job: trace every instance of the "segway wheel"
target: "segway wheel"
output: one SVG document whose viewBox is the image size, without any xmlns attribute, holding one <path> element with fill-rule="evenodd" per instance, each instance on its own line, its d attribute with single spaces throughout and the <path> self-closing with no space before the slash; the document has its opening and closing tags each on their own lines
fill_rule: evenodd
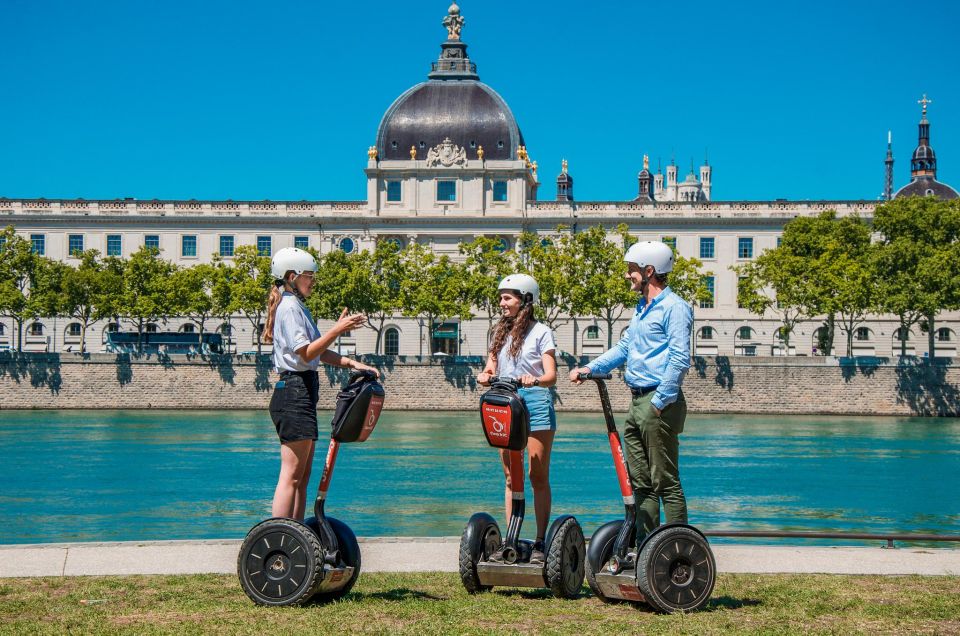
<svg viewBox="0 0 960 636">
<path fill-rule="evenodd" d="M 316 604 L 331 602 L 342 598 L 348 594 L 356 583 L 359 577 L 361 569 L 361 552 L 356 536 L 348 525 L 337 519 L 330 517 L 325 517 L 332 528 L 337 539 L 339 551 L 340 565 L 354 568 L 352 576 L 343 587 L 334 591 L 314 594 L 310 602 Z M 310 517 L 304 522 L 319 535 L 318 525 L 315 517 Z"/>
<path fill-rule="evenodd" d="M 596 581 L 596 574 L 608 563 L 612 556 L 617 537 L 624 520 L 621 519 L 609 522 L 600 527 L 591 537 L 585 560 L 585 578 L 592 592 L 603 602 L 612 604 L 621 603 L 620 599 L 606 597 Z"/>
<path fill-rule="evenodd" d="M 637 572 L 637 582 L 648 603 L 656 610 L 666 613 L 694 611 L 701 608 L 709 599 L 715 583 L 716 571 L 715 559 L 707 541 L 702 534 L 690 526 L 678 524 L 664 526 L 647 538 L 638 555 Z"/>
<path fill-rule="evenodd" d="M 477 571 L 477 565 L 481 560 L 485 560 L 498 549 L 501 543 L 501 536 L 499 528 L 496 522 L 488 513 L 476 513 L 471 517 L 462 533 L 459 552 L 459 573 L 464 586 L 468 593 L 473 594 L 491 590 L 493 586 L 481 585 Z"/>
<path fill-rule="evenodd" d="M 301 522 L 285 518 L 273 518 L 262 522 L 250 530 L 240 548 L 237 565 L 240 584 L 244 591 L 257 605 L 286 606 L 303 604 L 311 598 L 322 578 L 322 569 L 324 557 L 322 546 L 313 531 Z"/>
<path fill-rule="evenodd" d="M 547 583 L 555 597 L 568 599 L 578 597 L 584 580 L 585 542 L 581 527 L 577 521 L 572 517 L 565 520 L 554 534 L 546 556 L 546 577 Z"/>
</svg>

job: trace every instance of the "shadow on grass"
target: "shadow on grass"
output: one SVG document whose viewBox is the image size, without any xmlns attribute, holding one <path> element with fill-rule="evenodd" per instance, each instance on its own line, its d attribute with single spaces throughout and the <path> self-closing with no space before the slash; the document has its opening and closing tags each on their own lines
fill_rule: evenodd
<svg viewBox="0 0 960 636">
<path fill-rule="evenodd" d="M 746 607 L 750 607 L 762 605 L 761 601 L 757 599 L 739 599 L 728 596 L 712 597 L 705 606 L 699 611 L 708 612 L 720 610 L 739 609 Z"/>
<path fill-rule="evenodd" d="M 355 600 L 359 602 L 370 599 L 393 601 L 404 601 L 412 599 L 439 600 L 449 600 L 448 597 L 438 596 L 421 591 L 408 588 L 397 588 L 388 591 L 368 593 L 352 591 L 344 598 L 350 600 Z"/>
</svg>

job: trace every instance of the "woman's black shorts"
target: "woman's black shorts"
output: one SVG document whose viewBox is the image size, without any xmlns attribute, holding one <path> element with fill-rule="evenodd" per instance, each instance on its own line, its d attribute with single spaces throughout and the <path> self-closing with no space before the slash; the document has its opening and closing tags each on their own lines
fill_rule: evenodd
<svg viewBox="0 0 960 636">
<path fill-rule="evenodd" d="M 290 442 L 302 440 L 318 440 L 318 428 L 316 407 L 318 400 L 319 383 L 317 371 L 307 371 L 305 372 L 283 372 L 271 399 L 269 410 L 281 442 Z"/>
</svg>

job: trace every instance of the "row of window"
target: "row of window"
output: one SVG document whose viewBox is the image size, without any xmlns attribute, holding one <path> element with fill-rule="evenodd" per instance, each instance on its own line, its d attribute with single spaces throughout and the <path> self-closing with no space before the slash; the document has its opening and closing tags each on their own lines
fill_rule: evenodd
<svg viewBox="0 0 960 636">
<path fill-rule="evenodd" d="M 188 258 L 197 257 L 198 235 L 181 235 L 181 245 L 180 256 Z M 110 234 L 106 236 L 106 256 L 123 256 L 123 241 L 121 235 Z M 68 244 L 68 254 L 75 257 L 85 250 L 85 237 L 81 234 L 69 234 L 67 238 Z M 236 243 L 234 235 L 219 235 L 219 255 L 226 257 L 234 256 Z M 257 251 L 262 255 L 267 256 L 272 256 L 272 236 L 256 236 Z M 30 239 L 33 253 L 45 256 L 46 238 L 44 234 L 31 234 Z M 356 250 L 356 243 L 352 238 L 344 237 L 338 243 L 338 247 L 349 254 Z M 144 235 L 144 247 L 160 250 L 160 235 Z M 308 249 L 310 241 L 308 236 L 294 236 L 294 247 L 302 249 Z"/>
<path fill-rule="evenodd" d="M 457 198 L 457 181 L 450 179 L 438 179 L 436 182 L 436 200 L 443 203 L 450 202 L 456 202 Z M 387 202 L 401 202 L 402 198 L 403 182 L 399 180 L 387 180 L 386 185 Z M 494 180 L 491 187 L 492 191 L 492 198 L 494 202 L 505 202 L 508 200 L 507 193 L 508 182 L 504 180 Z"/>
<path fill-rule="evenodd" d="M 716 241 L 715 237 L 700 237 L 699 259 L 712 259 L 716 258 Z M 738 237 L 737 259 L 751 259 L 754 255 L 754 241 L 752 237 Z M 781 242 L 778 236 L 778 247 Z"/>
</svg>

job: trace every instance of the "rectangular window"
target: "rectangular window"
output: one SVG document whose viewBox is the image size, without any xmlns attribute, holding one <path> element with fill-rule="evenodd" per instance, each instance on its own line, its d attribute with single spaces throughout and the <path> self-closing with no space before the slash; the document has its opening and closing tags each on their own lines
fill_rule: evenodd
<svg viewBox="0 0 960 636">
<path fill-rule="evenodd" d="M 32 251 L 36 254 L 41 255 L 41 256 L 45 254 L 45 234 L 31 234 L 30 236 Z"/>
<path fill-rule="evenodd" d="M 182 244 L 181 257 L 197 257 L 197 239 L 196 235 L 182 235 Z"/>
<path fill-rule="evenodd" d="M 493 181 L 493 202 L 507 202 L 507 182 L 502 180 Z"/>
<path fill-rule="evenodd" d="M 402 182 L 397 180 L 389 180 L 386 185 L 387 191 L 387 202 L 398 202 L 402 201 Z"/>
<path fill-rule="evenodd" d="M 5 250 L 6 244 L 6 237 L 4 236 L 0 236 L 0 253 L 1 253 Z"/>
<path fill-rule="evenodd" d="M 676 250 L 676 236 L 661 236 L 661 241 L 671 247 L 672 250 Z"/>
<path fill-rule="evenodd" d="M 753 258 L 753 238 L 749 237 L 740 237 L 738 240 L 738 259 L 748 259 Z"/>
<path fill-rule="evenodd" d="M 70 234 L 72 235 L 68 235 L 68 256 L 75 257 L 84 251 L 84 239 L 83 235 Z"/>
<path fill-rule="evenodd" d="M 121 235 L 107 235 L 107 243 L 106 250 L 107 256 L 116 256 L 118 257 L 122 255 L 122 239 Z"/>
<path fill-rule="evenodd" d="M 306 250 L 309 246 L 309 236 L 294 236 L 294 247 L 300 249 Z"/>
<path fill-rule="evenodd" d="M 450 180 L 439 180 L 437 183 L 437 202 L 456 202 L 456 181 Z"/>
<path fill-rule="evenodd" d="M 264 256 L 272 256 L 272 238 L 269 236 L 257 236 L 257 250 L 259 255 Z"/>
<path fill-rule="evenodd" d="M 710 295 L 709 300 L 700 301 L 700 308 L 714 308 L 715 290 L 715 276 L 706 276 L 704 279 L 705 285 Z"/>
<path fill-rule="evenodd" d="M 159 235 L 145 235 L 144 240 L 144 246 L 149 249 L 153 249 L 160 250 L 160 244 Z"/>
<path fill-rule="evenodd" d="M 782 243 L 782 236 L 778 236 L 776 245 L 778 248 L 781 247 Z"/>
<path fill-rule="evenodd" d="M 715 237 L 700 237 L 700 259 L 715 259 Z"/>
<path fill-rule="evenodd" d="M 234 236 L 230 235 L 221 235 L 219 238 L 219 252 L 222 257 L 234 257 Z"/>
</svg>

